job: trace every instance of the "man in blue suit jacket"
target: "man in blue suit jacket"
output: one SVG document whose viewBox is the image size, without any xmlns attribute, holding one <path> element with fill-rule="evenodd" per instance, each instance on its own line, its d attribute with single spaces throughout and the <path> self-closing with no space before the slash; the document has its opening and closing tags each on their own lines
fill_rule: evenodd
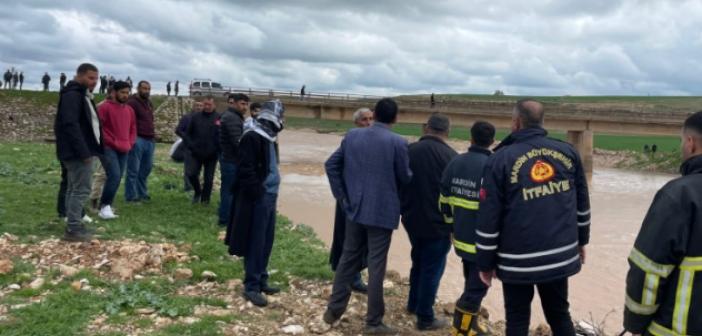
<svg viewBox="0 0 702 336">
<path fill-rule="evenodd" d="M 376 104 L 374 114 L 375 123 L 371 127 L 351 130 L 325 164 L 326 171 L 334 197 L 342 204 L 347 216 L 346 237 L 341 258 L 335 274 L 333 289 L 324 318 L 327 323 L 332 324 L 340 318 L 346 309 L 351 293 L 350 286 L 355 276 L 361 269 L 363 251 L 368 250 L 368 268 L 369 272 L 368 293 L 368 307 L 365 334 L 395 334 L 395 330 L 382 323 L 384 313 L 383 284 L 386 269 L 387 255 L 390 246 L 392 231 L 398 228 L 400 213 L 399 187 L 409 182 L 412 176 L 409 166 L 407 141 L 389 129 L 397 120 L 398 107 L 394 100 L 385 97 Z"/>
</svg>

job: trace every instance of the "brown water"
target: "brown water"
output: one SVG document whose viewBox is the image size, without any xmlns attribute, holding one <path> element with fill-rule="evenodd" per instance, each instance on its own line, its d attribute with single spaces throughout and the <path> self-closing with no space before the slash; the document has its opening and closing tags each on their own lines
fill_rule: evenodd
<svg viewBox="0 0 702 336">
<path fill-rule="evenodd" d="M 575 319 L 600 322 L 606 319 L 607 330 L 612 332 L 621 330 L 625 278 L 628 267 L 626 259 L 647 209 L 656 191 L 674 176 L 668 175 L 641 173 L 612 169 L 595 169 L 591 186 L 592 220 L 591 242 L 587 249 L 588 257 L 582 272 L 570 279 L 570 291 L 571 313 Z M 278 210 L 295 222 L 310 225 L 325 243 L 331 243 L 333 229 L 334 203 L 323 168 L 323 162 L 339 145 L 341 136 L 287 130 L 280 135 L 281 162 L 283 177 Z M 462 269 L 460 259 L 451 251 L 439 293 L 439 299 L 446 302 L 455 301 L 463 290 Z M 411 264 L 409 254 L 410 246 L 405 230 L 401 228 L 394 233 L 389 256 L 389 268 L 397 271 L 404 276 L 408 275 Z M 483 303 L 492 312 L 492 319 L 502 319 L 504 315 L 500 283 L 496 282 Z M 544 322 L 538 301 L 534 302 L 532 323 Z M 460 153 L 468 147 L 466 143 L 452 143 Z"/>
</svg>

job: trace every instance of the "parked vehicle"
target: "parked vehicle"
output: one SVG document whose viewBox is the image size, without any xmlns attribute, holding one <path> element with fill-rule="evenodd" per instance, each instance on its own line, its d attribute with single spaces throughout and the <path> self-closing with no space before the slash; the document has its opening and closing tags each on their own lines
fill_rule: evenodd
<svg viewBox="0 0 702 336">
<path fill-rule="evenodd" d="M 215 82 L 209 79 L 193 79 L 190 83 L 189 88 L 190 96 L 217 95 L 227 95 L 231 92 L 229 88 L 224 88 L 221 83 Z"/>
</svg>

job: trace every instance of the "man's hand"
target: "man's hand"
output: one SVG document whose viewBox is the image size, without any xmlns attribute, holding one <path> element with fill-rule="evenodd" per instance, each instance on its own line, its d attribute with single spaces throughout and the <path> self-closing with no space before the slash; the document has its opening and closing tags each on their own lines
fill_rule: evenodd
<svg viewBox="0 0 702 336">
<path fill-rule="evenodd" d="M 579 252 L 582 265 L 583 264 L 585 264 L 586 260 L 586 250 L 585 246 L 579 246 Z"/>
<path fill-rule="evenodd" d="M 495 272 L 493 269 L 492 271 L 486 272 L 479 272 L 479 275 L 482 282 L 488 287 L 490 287 L 492 282 L 492 280 L 495 276 Z"/>
</svg>

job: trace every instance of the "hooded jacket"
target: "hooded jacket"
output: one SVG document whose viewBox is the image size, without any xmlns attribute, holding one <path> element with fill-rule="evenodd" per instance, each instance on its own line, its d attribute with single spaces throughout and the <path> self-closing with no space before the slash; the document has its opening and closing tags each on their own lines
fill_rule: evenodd
<svg viewBox="0 0 702 336">
<path fill-rule="evenodd" d="M 84 160 L 96 155 L 102 154 L 102 136 L 99 125 L 100 123 L 94 103 L 86 87 L 73 80 L 68 82 L 60 94 L 57 112 L 54 124 L 54 131 L 56 139 L 56 146 L 57 158 L 62 161 L 77 160 Z M 96 111 L 94 117 L 92 111 Z"/>
<path fill-rule="evenodd" d="M 112 100 L 107 100 L 99 106 L 98 111 L 99 117 L 102 124 L 102 130 L 104 142 L 104 146 L 112 149 L 120 153 L 127 153 L 136 142 L 136 123 L 134 111 L 128 104 L 122 104 Z"/>
</svg>

